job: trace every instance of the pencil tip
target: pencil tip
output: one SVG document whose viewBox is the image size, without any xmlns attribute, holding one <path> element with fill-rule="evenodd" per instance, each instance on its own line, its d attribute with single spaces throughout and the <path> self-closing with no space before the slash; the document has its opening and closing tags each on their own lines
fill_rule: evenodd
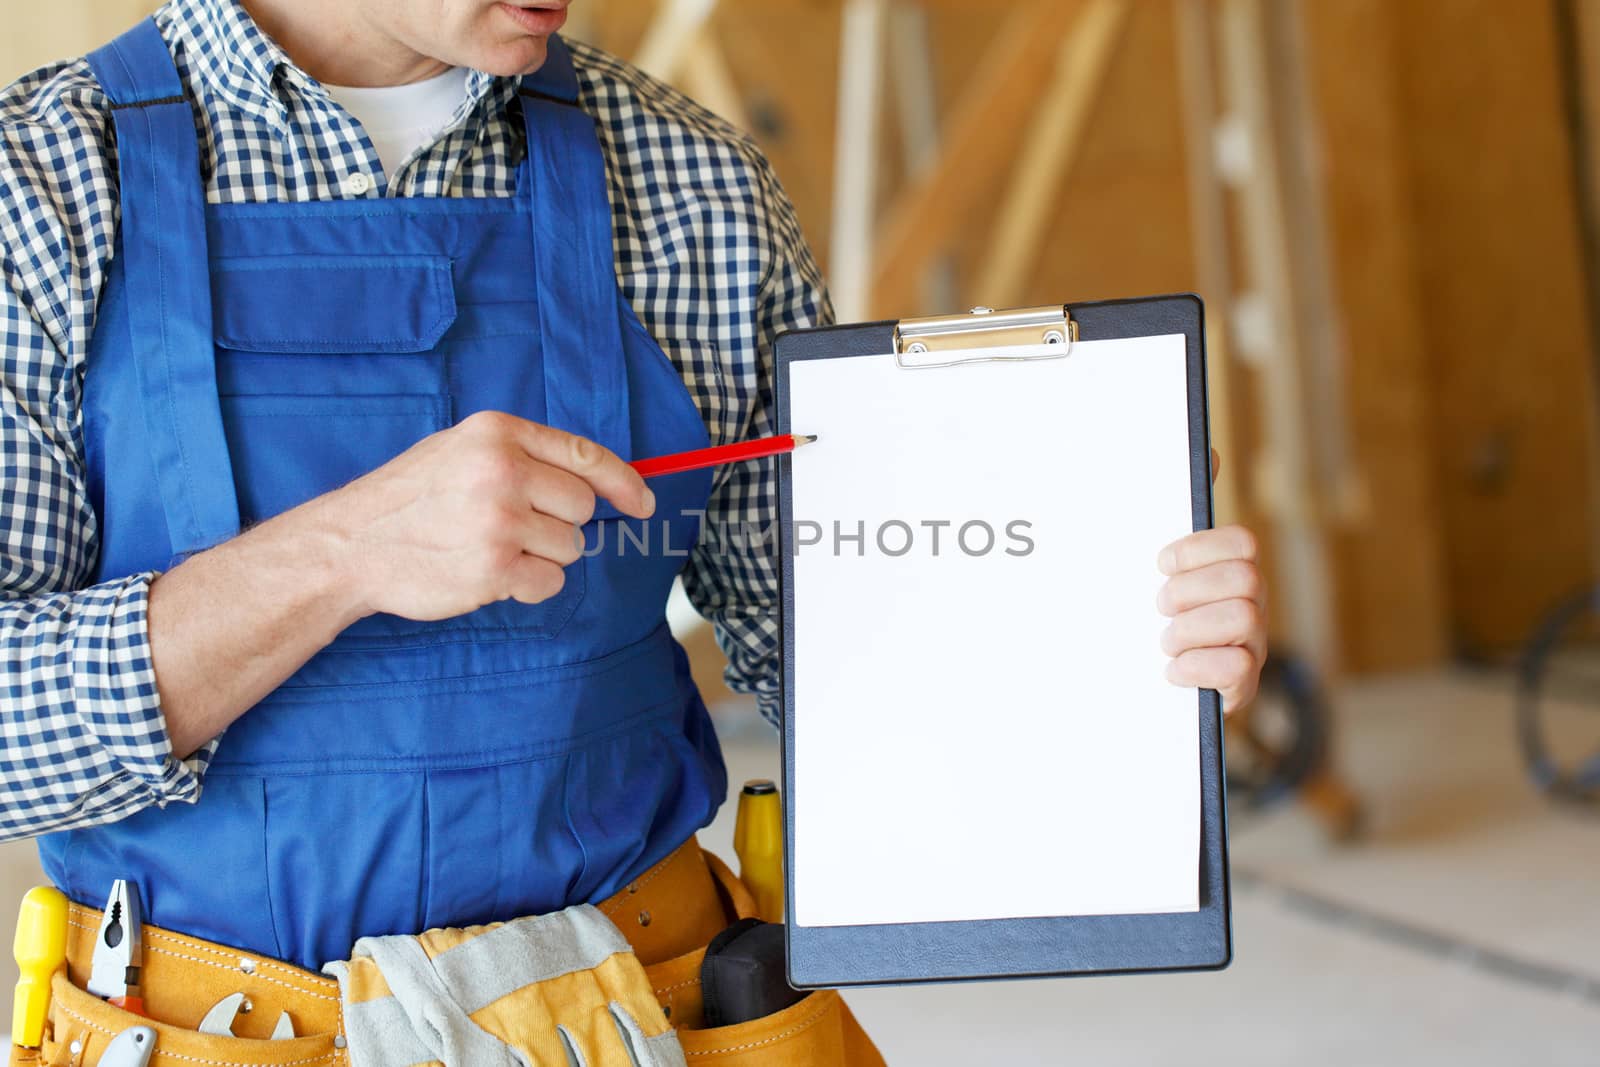
<svg viewBox="0 0 1600 1067">
<path fill-rule="evenodd" d="M 796 443 L 795 447 L 800 447 L 814 442 L 818 440 L 818 435 L 796 435 Z"/>
</svg>

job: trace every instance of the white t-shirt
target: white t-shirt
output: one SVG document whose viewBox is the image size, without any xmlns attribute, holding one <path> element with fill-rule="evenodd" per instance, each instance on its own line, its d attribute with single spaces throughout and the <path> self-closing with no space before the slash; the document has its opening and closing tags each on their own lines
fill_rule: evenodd
<svg viewBox="0 0 1600 1067">
<path fill-rule="evenodd" d="M 424 81 L 389 87 L 363 88 L 323 84 L 330 96 L 359 122 L 374 145 L 385 174 L 391 177 L 413 152 L 431 143 L 452 120 L 465 97 L 468 72 L 465 67 L 455 67 Z"/>
</svg>

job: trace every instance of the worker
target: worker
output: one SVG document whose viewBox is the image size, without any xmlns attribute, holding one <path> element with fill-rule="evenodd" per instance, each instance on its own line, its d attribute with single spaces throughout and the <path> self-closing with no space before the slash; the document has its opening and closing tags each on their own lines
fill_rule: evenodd
<svg viewBox="0 0 1600 1067">
<path fill-rule="evenodd" d="M 137 886 L 147 924 L 314 973 L 366 936 L 463 927 L 635 896 L 652 904 L 607 910 L 647 963 L 703 945 L 728 922 L 720 865 L 693 842 L 728 793 L 715 732 L 663 612 L 675 576 L 718 629 L 732 684 L 777 719 L 777 568 L 770 538 L 696 537 L 708 528 L 767 528 L 777 513 L 771 465 L 755 463 L 643 482 L 621 458 L 663 454 L 772 432 L 774 335 L 829 321 L 827 296 L 783 190 L 751 142 L 684 97 L 604 52 L 560 37 L 567 0 L 173 0 L 107 50 L 35 71 L 0 93 L 0 410 L 6 477 L 0 500 L 0 835 L 37 838 L 47 876 L 79 905 L 97 905 L 116 878 Z M 1163 555 L 1173 681 L 1221 689 L 1230 708 L 1249 701 L 1264 651 L 1253 541 L 1228 528 L 1182 540 Z M 647 519 L 693 553 L 583 552 L 605 525 Z M 160 1016 L 153 961 L 145 1003 Z"/>
</svg>

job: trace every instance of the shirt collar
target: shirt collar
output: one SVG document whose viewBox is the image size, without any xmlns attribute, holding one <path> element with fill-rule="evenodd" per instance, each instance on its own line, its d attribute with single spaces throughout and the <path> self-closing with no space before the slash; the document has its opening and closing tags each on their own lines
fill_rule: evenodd
<svg viewBox="0 0 1600 1067">
<path fill-rule="evenodd" d="M 322 107 L 336 107 L 320 83 L 292 62 L 279 44 L 265 33 L 237 0 L 169 0 L 175 34 L 194 53 L 197 76 L 209 88 L 238 108 L 263 118 L 287 134 L 291 134 L 288 111 L 291 93 L 315 102 Z M 474 69 L 468 73 L 466 96 L 442 136 L 467 126 L 467 144 L 476 141 L 487 110 L 505 105 L 514 95 L 517 79 L 498 77 Z"/>
<path fill-rule="evenodd" d="M 192 72 L 203 85 L 239 109 L 271 119 L 281 116 L 286 108 L 274 85 L 280 67 L 293 67 L 283 49 L 264 32 L 236 0 L 171 0 L 170 7 L 175 34 L 193 54 Z"/>
</svg>

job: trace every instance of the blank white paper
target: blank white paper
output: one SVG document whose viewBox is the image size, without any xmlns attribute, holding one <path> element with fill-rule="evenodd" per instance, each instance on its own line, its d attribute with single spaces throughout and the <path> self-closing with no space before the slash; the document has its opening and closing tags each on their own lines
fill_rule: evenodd
<svg viewBox="0 0 1600 1067">
<path fill-rule="evenodd" d="M 793 455 L 795 826 L 793 922 L 819 926 L 1198 910 L 1201 766 L 1196 695 L 1167 683 L 1159 638 L 1168 621 L 1156 609 L 1159 550 L 1191 530 L 1185 338 L 1176 336 L 1077 342 L 1066 359 L 905 370 L 891 356 L 809 360 L 790 364 L 791 429 L 820 439 Z"/>
</svg>

